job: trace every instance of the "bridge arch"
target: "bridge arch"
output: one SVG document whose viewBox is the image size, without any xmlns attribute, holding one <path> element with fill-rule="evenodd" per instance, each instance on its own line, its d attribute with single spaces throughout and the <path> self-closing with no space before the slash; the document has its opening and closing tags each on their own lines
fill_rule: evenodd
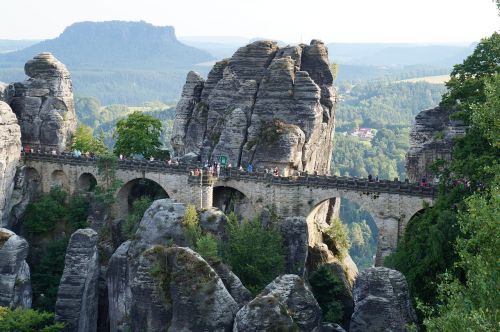
<svg viewBox="0 0 500 332">
<path fill-rule="evenodd" d="M 250 219 L 256 216 L 256 210 L 255 206 L 248 195 L 245 194 L 245 190 L 239 186 L 225 185 L 222 184 L 214 186 L 213 191 L 213 206 L 218 208 L 225 213 L 233 212 L 242 217 Z"/>
<path fill-rule="evenodd" d="M 92 173 L 86 172 L 80 174 L 78 178 L 77 185 L 79 190 L 88 192 L 89 191 L 93 191 L 97 184 L 97 179 Z"/>
<path fill-rule="evenodd" d="M 59 169 L 58 170 L 54 170 L 51 174 L 50 183 L 50 188 L 53 188 L 58 187 L 67 192 L 70 192 L 70 183 L 68 177 L 64 171 Z"/>
<path fill-rule="evenodd" d="M 147 178 L 135 178 L 124 184 L 116 193 L 115 215 L 122 218 L 126 217 L 135 200 L 143 196 L 146 196 L 153 200 L 170 197 L 165 188 L 155 181 Z"/>
</svg>

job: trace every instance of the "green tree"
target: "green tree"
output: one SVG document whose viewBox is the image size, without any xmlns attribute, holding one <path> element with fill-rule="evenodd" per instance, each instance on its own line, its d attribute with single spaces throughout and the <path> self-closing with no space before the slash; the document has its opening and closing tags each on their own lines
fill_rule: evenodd
<svg viewBox="0 0 500 332">
<path fill-rule="evenodd" d="M 135 111 L 126 118 L 118 121 L 116 126 L 116 130 L 113 135 L 116 140 L 114 148 L 114 152 L 117 156 L 121 154 L 128 157 L 137 154 L 141 155 L 147 158 L 151 156 L 156 157 L 159 152 L 162 145 L 160 139 L 162 132 L 162 125 L 160 120 L 148 115 Z"/>
<path fill-rule="evenodd" d="M 463 119 L 469 120 L 469 113 L 471 106 L 475 104 L 484 103 L 486 99 L 485 92 L 485 86 L 487 79 L 499 73 L 500 55 L 500 34 L 496 32 L 491 37 L 482 39 L 475 49 L 472 55 L 466 58 L 462 64 L 455 65 L 450 75 L 450 80 L 446 83 L 447 91 L 443 96 L 442 103 L 443 106 L 453 106 L 458 107 L 463 111 L 461 114 Z"/>
<path fill-rule="evenodd" d="M 60 323 L 53 323 L 54 314 L 52 313 L 28 309 L 20 309 L 22 308 L 11 309 L 4 307 L 0 307 L 0 331 L 7 332 L 56 332 L 60 331 L 64 328 L 64 324 Z"/>
<path fill-rule="evenodd" d="M 232 267 L 232 271 L 239 277 L 244 285 L 254 294 L 260 292 L 267 284 L 284 271 L 285 253 L 284 255 L 283 240 L 281 234 L 278 230 L 271 226 L 263 226 L 259 220 L 245 221 L 239 223 L 235 214 L 231 213 L 228 219 L 228 231 L 229 239 L 227 247 L 224 253 L 224 260 Z"/>
<path fill-rule="evenodd" d="M 198 213 L 194 205 L 188 205 L 186 208 L 182 223 L 184 230 L 185 237 L 189 246 L 194 249 L 199 238 L 201 237 L 202 233 L 201 229 L 199 225 L 199 218 Z"/>
<path fill-rule="evenodd" d="M 325 240 L 331 249 L 335 248 L 336 252 L 334 253 L 342 259 L 346 256 L 348 252 L 350 247 L 350 243 L 348 230 L 346 226 L 341 222 L 339 218 L 332 218 L 331 222 L 329 227 L 324 234 Z"/>
<path fill-rule="evenodd" d="M 93 129 L 87 126 L 83 125 L 79 125 L 73 139 L 72 145 L 72 149 L 76 149 L 85 152 L 91 152 L 100 155 L 104 154 L 109 151 L 104 142 L 104 137 L 102 132 L 99 137 L 94 137 Z"/>
<path fill-rule="evenodd" d="M 59 188 L 54 188 L 47 194 L 42 194 L 32 203 L 27 206 L 23 224 L 25 231 L 31 234 L 39 234 L 53 231 L 59 221 L 63 221 L 67 219 L 68 212 L 65 203 L 66 193 Z"/>
<path fill-rule="evenodd" d="M 331 268 L 327 265 L 321 265 L 311 273 L 309 280 L 314 295 L 323 312 L 325 322 L 340 323 L 343 318 L 343 303 L 339 300 L 347 295 L 345 287 L 342 281 L 333 273 Z"/>
</svg>

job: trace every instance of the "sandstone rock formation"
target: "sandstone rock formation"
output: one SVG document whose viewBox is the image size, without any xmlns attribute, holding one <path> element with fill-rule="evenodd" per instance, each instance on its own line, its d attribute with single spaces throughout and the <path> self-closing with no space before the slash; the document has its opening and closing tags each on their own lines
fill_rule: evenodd
<svg viewBox="0 0 500 332">
<path fill-rule="evenodd" d="M 256 298 L 239 310 L 236 316 L 234 326 L 234 331 L 286 331 L 290 330 L 309 331 L 319 328 L 322 318 L 321 310 L 317 302 L 308 286 L 303 279 L 296 275 L 290 274 L 286 274 L 278 277 L 265 288 Z"/>
<path fill-rule="evenodd" d="M 25 260 L 28 254 L 28 242 L 23 238 L 4 228 L 0 228 L 0 306 L 15 308 L 15 307 L 30 308 L 32 303 L 32 293 L 30 279 L 30 270 L 28 265 Z"/>
<path fill-rule="evenodd" d="M 70 75 L 65 66 L 49 53 L 40 53 L 25 64 L 25 74 L 30 77 L 27 81 L 10 84 L 7 96 L 7 100 L 18 119 L 21 130 L 23 144 L 34 148 L 63 150 L 69 145 L 71 136 L 76 131 L 76 116 L 74 107 L 72 85 Z"/>
<path fill-rule="evenodd" d="M 20 159 L 21 143 L 21 132 L 15 115 L 7 103 L 0 101 L 0 227 L 7 225 L 9 212 L 11 207 L 11 197 L 14 187 L 14 180 L 16 172 L 16 168 Z"/>
<path fill-rule="evenodd" d="M 244 305 L 251 301 L 253 297 L 250 291 L 246 288 L 244 286 L 239 278 L 224 264 L 220 262 L 216 262 L 211 264 L 212 268 L 216 271 L 219 276 L 230 294 L 236 302 L 240 308 Z"/>
<path fill-rule="evenodd" d="M 284 243 L 285 250 L 287 251 L 286 257 L 285 270 L 286 273 L 292 273 L 300 276 L 304 276 L 305 272 L 306 263 L 308 255 L 308 228 L 306 219 L 302 217 L 288 217 L 280 225 Z"/>
<path fill-rule="evenodd" d="M 374 267 L 365 270 L 359 274 L 356 280 L 353 291 L 355 305 L 354 312 L 352 316 L 349 331 L 353 332 L 386 331 L 406 331 L 406 325 L 416 321 L 416 316 L 412 306 L 405 277 L 399 271 L 381 267 Z"/>
<path fill-rule="evenodd" d="M 329 67 L 327 49 L 321 41 L 313 40 L 310 45 L 288 46 L 281 48 L 274 41 L 258 41 L 241 48 L 230 58 L 216 63 L 205 80 L 193 71 L 188 74 L 180 102 L 178 103 L 172 138 L 172 145 L 177 156 L 194 153 L 204 160 L 215 159 L 225 154 L 233 165 L 245 165 L 252 162 L 255 166 L 270 167 L 277 166 L 287 171 L 294 170 L 324 173 L 329 172 L 334 130 L 336 93 L 332 85 L 333 78 Z"/>
<path fill-rule="evenodd" d="M 64 271 L 60 282 L 55 309 L 56 316 L 54 320 L 65 323 L 64 331 L 70 331 L 89 332 L 96 331 L 97 321 L 98 295 L 99 261 L 97 245 L 98 239 L 98 235 L 93 229 L 78 229 L 71 237 L 66 254 Z"/>
<path fill-rule="evenodd" d="M 186 244 L 182 224 L 185 206 L 170 199 L 156 200 L 144 215 L 134 240 L 123 243 L 115 252 L 111 258 L 107 273 L 110 325 L 110 331 L 120 331 L 144 329 L 148 331 L 164 331 L 167 325 L 169 331 L 188 330 L 227 331 L 231 330 L 234 316 L 240 306 L 249 300 L 249 295 L 237 277 L 221 265 L 215 270 L 200 256 L 189 248 L 179 247 L 164 247 L 166 243 Z M 214 226 L 217 218 L 210 218 Z M 220 272 L 224 279 L 219 276 L 216 270 Z"/>
<path fill-rule="evenodd" d="M 406 156 L 406 170 L 408 179 L 412 182 L 419 182 L 424 176 L 429 181 L 433 181 L 434 175 L 429 167 L 438 159 L 450 160 L 453 146 L 453 138 L 465 135 L 465 127 L 462 121 L 450 119 L 450 115 L 456 111 L 439 107 L 436 108 L 425 110 L 419 113 L 415 118 L 415 124 L 410 133 L 410 148 Z"/>
<path fill-rule="evenodd" d="M 6 102 L 7 100 L 8 84 L 1 82 L 0 83 L 0 101 Z"/>
</svg>

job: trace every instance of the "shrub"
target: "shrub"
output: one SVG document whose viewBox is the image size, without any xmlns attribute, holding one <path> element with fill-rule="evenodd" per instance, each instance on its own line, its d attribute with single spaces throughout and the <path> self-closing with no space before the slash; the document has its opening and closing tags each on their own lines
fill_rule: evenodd
<svg viewBox="0 0 500 332">
<path fill-rule="evenodd" d="M 54 230 L 56 223 L 62 220 L 66 220 L 68 213 L 65 203 L 66 193 L 59 188 L 54 188 L 47 194 L 41 194 L 34 202 L 29 204 L 27 208 L 24 220 L 24 225 L 26 232 L 33 234 L 39 234 L 48 232 Z"/>
<path fill-rule="evenodd" d="M 283 240 L 281 234 L 276 228 L 263 226 L 258 220 L 238 222 L 235 214 L 230 214 L 228 220 L 228 231 L 229 239 L 224 256 L 226 262 L 231 266 L 234 273 L 240 278 L 243 283 L 254 295 L 260 291 L 277 276 L 284 271 L 285 253 L 284 255 Z"/>
<path fill-rule="evenodd" d="M 64 324 L 61 323 L 53 323 L 54 314 L 52 313 L 28 309 L 22 309 L 20 308 L 12 309 L 4 307 L 0 307 L 0 331 L 7 332 L 33 332 L 37 331 L 46 332 L 55 332 L 63 330 Z"/>
<path fill-rule="evenodd" d="M 341 322 L 343 315 L 343 306 L 339 299 L 345 296 L 345 287 L 343 283 L 332 271 L 328 265 L 321 265 L 312 273 L 309 279 L 313 293 L 324 314 L 324 320 L 329 322 L 336 323 Z"/>
<path fill-rule="evenodd" d="M 220 258 L 218 250 L 218 243 L 215 237 L 212 234 L 208 233 L 201 236 L 196 242 L 196 251 L 206 260 L 211 263 L 220 261 Z"/>
<path fill-rule="evenodd" d="M 146 196 L 142 196 L 134 201 L 130 212 L 127 217 L 126 221 L 122 227 L 123 232 L 127 239 L 131 239 L 136 232 L 139 226 L 141 220 L 146 210 L 150 207 L 152 202 L 151 198 Z"/>
<path fill-rule="evenodd" d="M 325 243 L 329 246 L 329 248 L 334 250 L 337 255 L 342 259 L 346 256 L 350 247 L 349 233 L 347 227 L 343 224 L 339 218 L 332 218 L 330 226 L 326 231 L 325 234 L 328 239 L 325 239 Z"/>
<path fill-rule="evenodd" d="M 73 229 L 72 231 L 77 229 L 84 228 L 88 227 L 87 219 L 89 211 L 89 202 L 84 195 L 75 195 L 70 198 L 68 209 L 68 221 L 70 225 Z"/>
</svg>

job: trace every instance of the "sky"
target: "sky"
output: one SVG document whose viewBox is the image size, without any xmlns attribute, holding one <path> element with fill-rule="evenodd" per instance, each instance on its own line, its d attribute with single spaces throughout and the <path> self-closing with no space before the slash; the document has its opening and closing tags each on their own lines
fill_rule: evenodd
<svg viewBox="0 0 500 332">
<path fill-rule="evenodd" d="M 314 38 L 329 42 L 395 42 L 418 43 L 469 43 L 490 35 L 500 27 L 500 20 L 493 0 L 281 0 L 76 0 L 0 0 L 0 39 L 47 39 L 57 37 L 67 26 L 80 21 L 104 21 L 111 20 L 144 21 L 160 26 L 170 25 L 175 27 L 177 36 L 231 36 L 271 38 L 292 43 L 307 41 Z"/>
</svg>

